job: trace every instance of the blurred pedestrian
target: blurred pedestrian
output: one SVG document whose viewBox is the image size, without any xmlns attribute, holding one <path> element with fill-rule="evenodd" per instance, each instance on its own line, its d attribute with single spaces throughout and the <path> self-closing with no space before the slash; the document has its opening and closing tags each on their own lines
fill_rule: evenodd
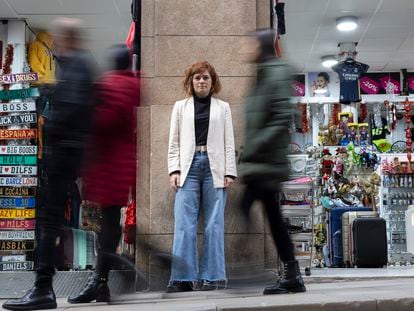
<svg viewBox="0 0 414 311">
<path fill-rule="evenodd" d="M 205 60 L 194 64 L 185 71 L 184 88 L 189 98 L 176 102 L 172 112 L 168 156 L 168 169 L 171 187 L 176 193 L 174 208 L 175 225 L 174 230 L 173 255 L 172 270 L 167 292 L 191 291 L 194 287 L 195 282 L 202 281 L 201 290 L 213 290 L 225 287 L 226 281 L 224 246 L 224 212 L 227 196 L 227 188 L 231 186 L 237 174 L 236 169 L 232 119 L 229 104 L 213 96 L 221 91 L 221 83 L 214 67 Z M 204 235 L 201 264 L 198 264 L 197 245 L 197 226 L 200 209 L 204 214 Z"/>
<path fill-rule="evenodd" d="M 241 178 L 246 185 L 246 188 L 242 202 L 242 209 L 247 214 L 253 202 L 257 200 L 262 202 L 267 212 L 267 218 L 270 223 L 272 235 L 284 267 L 282 276 L 274 285 L 265 288 L 264 294 L 279 294 L 291 292 L 302 292 L 306 291 L 300 272 L 298 263 L 295 259 L 294 248 L 281 214 L 278 198 L 278 194 L 280 183 L 288 178 L 289 168 L 286 155 L 290 137 L 288 129 L 292 118 L 292 113 L 289 101 L 289 94 L 291 87 L 288 66 L 281 60 L 275 58 L 274 41 L 274 33 L 271 29 L 257 31 L 250 36 L 243 49 L 245 55 L 252 62 L 257 63 L 258 68 L 256 85 L 252 90 L 246 100 L 245 107 L 246 125 L 244 150 L 239 168 Z"/>
<path fill-rule="evenodd" d="M 121 44 L 112 47 L 109 51 L 110 61 L 113 65 L 112 70 L 103 75 L 96 85 L 96 103 L 91 132 L 91 138 L 87 148 L 87 152 L 83 182 L 84 188 L 84 199 L 97 203 L 101 208 L 101 226 L 98 234 L 99 246 L 96 270 L 80 293 L 67 299 L 71 303 L 87 303 L 95 300 L 99 302 L 110 302 L 110 292 L 107 285 L 109 272 L 114 261 L 117 247 L 121 236 L 120 217 L 121 207 L 126 206 L 130 189 L 133 189 L 136 181 L 135 122 L 135 110 L 138 105 L 140 96 L 140 81 L 131 70 L 130 55 L 127 45 Z"/>
<path fill-rule="evenodd" d="M 3 304 L 3 308 L 10 310 L 24 310 L 53 309 L 57 307 L 55 294 L 52 285 L 53 276 L 55 272 L 55 253 L 57 242 L 57 238 L 63 226 L 65 205 L 69 187 L 79 176 L 81 164 L 83 157 L 85 140 L 90 123 L 91 111 L 91 99 L 93 76 L 90 53 L 81 49 L 82 38 L 81 23 L 79 19 L 61 18 L 55 21 L 53 37 L 58 51 L 58 66 L 56 75 L 57 81 L 53 95 L 50 115 L 45 127 L 45 134 L 47 138 L 47 149 L 44 154 L 44 158 L 47 181 L 44 204 L 36 208 L 36 239 L 35 262 L 35 284 L 22 298 L 8 301 Z"/>
</svg>

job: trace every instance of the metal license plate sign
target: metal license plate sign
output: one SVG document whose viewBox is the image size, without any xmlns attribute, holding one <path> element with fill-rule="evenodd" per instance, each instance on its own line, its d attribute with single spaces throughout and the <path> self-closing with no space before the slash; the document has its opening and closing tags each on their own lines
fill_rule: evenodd
<svg viewBox="0 0 414 311">
<path fill-rule="evenodd" d="M 7 139 L 33 139 L 37 137 L 37 130 L 35 129 L 19 129 L 17 130 L 0 130 L 0 139 L 6 140 Z"/>
<path fill-rule="evenodd" d="M 0 177 L 0 186 L 20 187 L 24 186 L 27 187 L 32 187 L 37 186 L 37 178 L 35 177 Z"/>
<path fill-rule="evenodd" d="M 30 208 L 34 208 L 35 206 L 35 198 L 0 198 L 0 207 L 2 208 L 17 207 L 21 208 L 23 207 Z"/>
<path fill-rule="evenodd" d="M 36 110 L 36 106 L 35 102 L 31 101 L 32 102 L 16 103 L 6 103 L 0 104 L 0 112 L 21 112 L 34 111 Z"/>
<path fill-rule="evenodd" d="M 19 262 L 26 261 L 26 255 L 3 255 L 5 256 L 0 256 L 0 262 Z"/>
<path fill-rule="evenodd" d="M 8 100 L 23 99 L 31 97 L 35 97 L 39 96 L 39 92 L 37 88 L 25 88 L 27 89 L 7 90 L 0 91 L 0 100 Z"/>
<path fill-rule="evenodd" d="M 0 240 L 33 240 L 35 237 L 35 231 L 0 231 Z"/>
<path fill-rule="evenodd" d="M 5 84 L 24 83 L 33 82 L 38 81 L 38 74 L 33 72 L 28 73 L 8 74 L 0 75 L 0 83 Z"/>
<path fill-rule="evenodd" d="M 23 250 L 23 251 L 34 250 L 34 242 L 33 240 L 23 241 L 14 241 L 4 240 L 0 240 L 0 250 L 8 251 Z"/>
<path fill-rule="evenodd" d="M 34 218 L 35 216 L 35 209 L 0 209 L 0 218 L 5 219 L 24 218 Z"/>
<path fill-rule="evenodd" d="M 36 155 L 37 153 L 37 146 L 25 145 L 8 145 L 6 146 L 0 146 L 0 155 Z"/>
<path fill-rule="evenodd" d="M 36 196 L 36 188 L 27 188 L 9 187 L 0 187 L 0 197 L 32 197 Z"/>
<path fill-rule="evenodd" d="M 34 266 L 34 262 L 32 261 L 25 261 L 21 262 L 0 262 L 0 271 L 24 271 L 33 270 Z"/>
<path fill-rule="evenodd" d="M 37 117 L 36 113 L 28 113 L 26 114 L 4 116 L 0 117 L 0 126 L 20 125 L 23 124 L 37 123 Z"/>
<path fill-rule="evenodd" d="M 20 230 L 24 229 L 27 230 L 31 230 L 35 229 L 35 221 L 34 219 L 22 220 L 13 220 L 15 219 L 10 220 L 0 219 L 0 229 L 4 230 L 5 229 L 16 230 Z"/>
<path fill-rule="evenodd" d="M 0 166 L 0 175 L 36 175 L 37 173 L 37 166 Z"/>
<path fill-rule="evenodd" d="M 36 156 L 32 156 L 12 155 L 0 155 L 0 165 L 36 165 L 37 163 L 37 158 Z"/>
</svg>

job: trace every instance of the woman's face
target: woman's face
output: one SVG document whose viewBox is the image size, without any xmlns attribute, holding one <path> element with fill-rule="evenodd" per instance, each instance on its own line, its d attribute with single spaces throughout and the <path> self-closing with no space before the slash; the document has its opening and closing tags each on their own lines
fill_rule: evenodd
<svg viewBox="0 0 414 311">
<path fill-rule="evenodd" d="M 198 73 L 193 76 L 192 82 L 194 91 L 197 96 L 201 98 L 206 97 L 209 95 L 212 87 L 212 79 L 210 74 L 208 70 L 205 70 L 205 71 Z"/>
</svg>

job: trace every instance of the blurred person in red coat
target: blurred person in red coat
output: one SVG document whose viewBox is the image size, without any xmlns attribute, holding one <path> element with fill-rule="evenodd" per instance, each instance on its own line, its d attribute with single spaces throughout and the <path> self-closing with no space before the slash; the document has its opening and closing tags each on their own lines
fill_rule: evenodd
<svg viewBox="0 0 414 311">
<path fill-rule="evenodd" d="M 120 217 L 120 208 L 126 205 L 130 188 L 134 188 L 136 180 L 136 158 L 134 129 L 135 125 L 135 109 L 139 102 L 140 94 L 140 81 L 130 69 L 131 65 L 129 51 L 126 45 L 121 44 L 110 48 L 110 57 L 114 65 L 114 70 L 107 72 L 96 84 L 96 104 L 90 143 L 88 147 L 84 173 L 84 199 L 99 204 L 102 212 L 101 229 L 98 234 L 99 246 L 96 270 L 88 282 L 78 295 L 69 297 L 68 302 L 73 303 L 86 303 L 95 300 L 99 302 L 110 301 L 110 293 L 107 284 L 109 271 L 121 236 Z"/>
</svg>

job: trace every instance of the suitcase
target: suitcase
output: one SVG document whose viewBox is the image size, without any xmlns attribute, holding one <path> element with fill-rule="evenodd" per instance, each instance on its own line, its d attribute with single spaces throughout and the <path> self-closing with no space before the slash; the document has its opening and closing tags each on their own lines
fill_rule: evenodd
<svg viewBox="0 0 414 311">
<path fill-rule="evenodd" d="M 343 261 L 346 266 L 349 267 L 351 259 L 350 258 L 350 249 L 352 249 L 351 245 L 350 244 L 350 225 L 356 218 L 371 217 L 378 217 L 378 213 L 374 211 L 366 211 L 362 212 L 345 212 L 342 216 L 342 237 L 343 257 Z"/>
<path fill-rule="evenodd" d="M 328 240 L 329 250 L 331 262 L 330 261 L 331 267 L 342 267 L 343 265 L 342 235 L 342 216 L 345 212 L 354 211 L 372 211 L 372 208 L 360 207 L 335 207 L 329 211 L 328 220 Z M 335 239 L 333 238 L 335 234 Z"/>
<path fill-rule="evenodd" d="M 387 256 L 387 246 L 386 221 L 382 218 L 374 217 L 376 218 L 356 218 L 351 224 L 352 237 L 351 238 L 353 247 L 351 255 L 351 265 L 359 267 L 382 267 L 387 264 L 388 259 Z"/>
</svg>

